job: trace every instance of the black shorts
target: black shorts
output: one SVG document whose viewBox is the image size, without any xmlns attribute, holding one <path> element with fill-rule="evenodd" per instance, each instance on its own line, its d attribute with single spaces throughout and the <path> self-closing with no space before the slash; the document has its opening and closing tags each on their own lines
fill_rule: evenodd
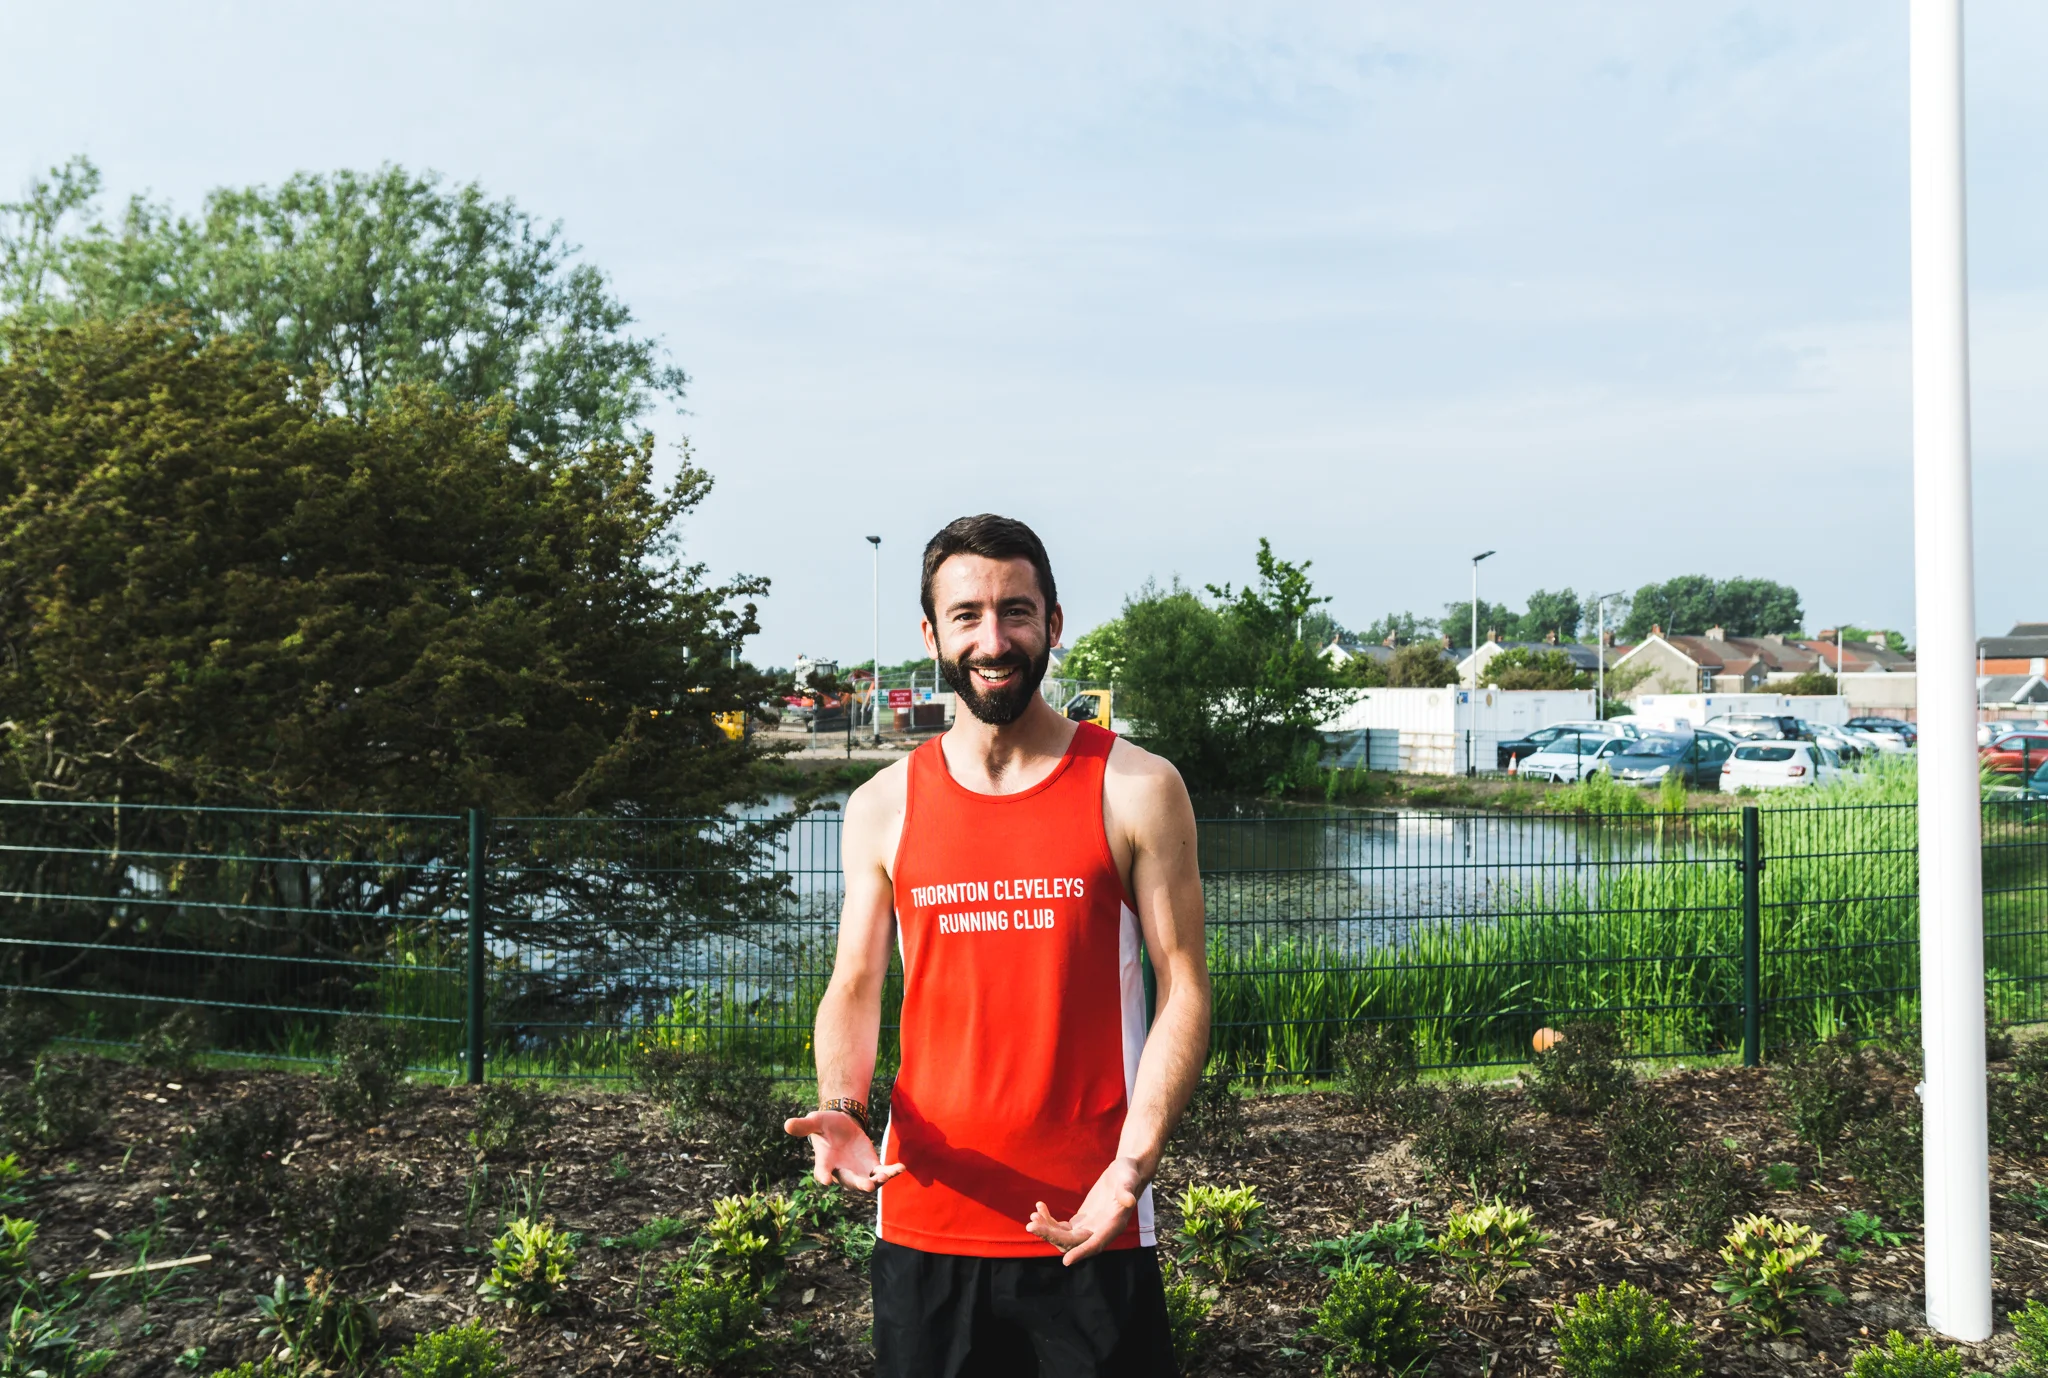
<svg viewBox="0 0 2048 1378">
<path fill-rule="evenodd" d="M 1154 1248 L 1106 1250 L 1067 1268 L 1058 1258 L 983 1258 L 937 1254 L 879 1241 L 871 1265 L 877 1378 L 1173 1378 L 1176 1374 L 1162 1280 Z"/>
</svg>

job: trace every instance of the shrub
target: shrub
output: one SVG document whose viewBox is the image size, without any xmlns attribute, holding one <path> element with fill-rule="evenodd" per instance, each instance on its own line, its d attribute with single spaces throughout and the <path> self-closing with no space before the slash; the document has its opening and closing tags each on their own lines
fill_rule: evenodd
<svg viewBox="0 0 2048 1378">
<path fill-rule="evenodd" d="M 1613 1025 L 1601 1021 L 1581 1020 L 1566 1024 L 1559 1040 L 1546 1050 L 1535 1053 L 1528 1095 L 1533 1104 L 1549 1113 L 1577 1117 L 1600 1112 L 1634 1085 L 1634 1074 L 1622 1061 L 1621 1040 Z"/>
<path fill-rule="evenodd" d="M 1198 1080 L 1173 1138 L 1176 1142 L 1201 1151 L 1223 1150 L 1245 1142 L 1246 1132 L 1241 1099 L 1235 1087 L 1234 1078 L 1226 1066 Z"/>
<path fill-rule="evenodd" d="M 296 1135 L 295 1120 L 289 1109 L 251 1097 L 228 1105 L 204 1117 L 181 1139 L 176 1156 L 179 1173 L 198 1183 L 213 1204 L 234 1211 L 264 1210 L 283 1179 L 282 1161 Z"/>
<path fill-rule="evenodd" d="M 421 1334 L 392 1360 L 399 1378 L 503 1378 L 511 1372 L 500 1344 L 492 1330 L 480 1320 L 434 1332 Z"/>
<path fill-rule="evenodd" d="M 805 1143 L 785 1133 L 783 1123 L 793 1107 L 776 1092 L 773 1078 L 756 1066 L 707 1053 L 663 1054 L 659 1077 L 644 1069 L 636 1074 L 665 1087 L 669 1115 L 677 1131 L 703 1140 L 736 1183 L 753 1188 L 785 1179 L 804 1163 Z"/>
<path fill-rule="evenodd" d="M 375 1122 L 398 1101 L 403 1089 L 407 1041 L 402 1031 L 379 1019 L 363 1015 L 347 1015 L 337 1023 L 334 1039 L 334 1061 L 331 1073 L 321 1084 L 319 1095 L 321 1109 L 346 1125 L 359 1128 Z"/>
<path fill-rule="evenodd" d="M 1608 1155 L 1600 1181 L 1604 1203 L 1611 1214 L 1622 1218 L 1633 1214 L 1640 1202 L 1646 1182 L 1662 1173 L 1668 1166 L 1680 1140 L 1676 1118 L 1670 1108 L 1639 1085 L 1616 1097 L 1600 1114 L 1600 1130 Z"/>
<path fill-rule="evenodd" d="M 24 1139 L 46 1148 L 69 1148 L 83 1143 L 101 1130 L 107 1119 L 107 1097 L 100 1080 L 85 1069 L 79 1060 L 42 1053 L 35 1058 L 26 1082 L 8 1097 L 6 1116 L 10 1129 Z"/>
<path fill-rule="evenodd" d="M 302 1372 L 267 1355 L 256 1360 L 246 1361 L 230 1369 L 217 1370 L 210 1378 L 302 1378 Z"/>
<path fill-rule="evenodd" d="M 1418 1061 L 1411 1029 L 1406 1023 L 1374 1022 L 1361 1025 L 1339 1039 L 1334 1048 L 1337 1087 L 1356 1111 L 1400 1120 L 1405 1101 L 1418 1080 Z"/>
<path fill-rule="evenodd" d="M 1988 1090 L 1990 1131 L 1993 1141 L 2005 1147 L 2028 1153 L 2039 1153 L 2048 1139 L 2048 1039 L 2034 1039 L 2019 1047 L 2012 1056 L 2010 1073 L 1990 1076 Z"/>
<path fill-rule="evenodd" d="M 1673 1167 L 1671 1186 L 1664 1199 L 1661 1214 L 1663 1225 L 1683 1242 L 1693 1247 L 1705 1247 L 1720 1235 L 1734 1213 L 1740 1197 L 1742 1173 L 1732 1154 L 1718 1143 L 1704 1142 L 1682 1149 Z"/>
<path fill-rule="evenodd" d="M 39 1230 L 37 1222 L 0 1214 L 0 1283 L 16 1283 L 28 1275 L 30 1267 L 30 1252 Z"/>
<path fill-rule="evenodd" d="M 1401 1216 L 1339 1239 L 1312 1242 L 1298 1255 L 1320 1264 L 1325 1274 L 1332 1274 L 1355 1262 L 1366 1260 L 1376 1254 L 1384 1254 L 1396 1263 L 1402 1263 L 1431 1250 L 1432 1243 L 1424 1223 L 1405 1210 Z"/>
<path fill-rule="evenodd" d="M 1775 1162 L 1765 1165 L 1763 1172 L 1764 1180 L 1770 1190 L 1776 1192 L 1793 1192 L 1799 1188 L 1799 1172 L 1797 1166 L 1789 1162 Z"/>
<path fill-rule="evenodd" d="M 691 1228 L 686 1221 L 666 1216 L 652 1218 L 641 1226 L 623 1236 L 606 1238 L 600 1241 L 606 1248 L 625 1248 L 646 1252 L 662 1247 L 676 1237 L 689 1233 Z"/>
<path fill-rule="evenodd" d="M 1184 1368 L 1192 1365 L 1199 1356 L 1203 1345 L 1201 1328 L 1213 1311 L 1214 1289 L 1204 1291 L 1175 1268 L 1170 1258 L 1161 1255 L 1159 1260 L 1171 1341 L 1176 1362 Z"/>
<path fill-rule="evenodd" d="M 680 1267 L 670 1270 L 671 1295 L 653 1307 L 642 1335 L 650 1350 L 688 1372 L 737 1373 L 757 1370 L 761 1363 L 761 1343 L 754 1331 L 763 1314 L 757 1295 L 746 1287 L 698 1277 Z"/>
<path fill-rule="evenodd" d="M 300 1288 L 291 1288 L 280 1274 L 270 1294 L 258 1294 L 257 1307 L 264 1322 L 260 1335 L 278 1342 L 295 1373 L 317 1368 L 357 1370 L 376 1345 L 378 1326 L 369 1306 L 339 1290 L 324 1272 L 314 1272 Z"/>
<path fill-rule="evenodd" d="M 471 1131 L 470 1142 L 483 1152 L 523 1154 L 531 1150 L 535 1138 L 554 1126 L 554 1116 L 546 1093 L 538 1088 L 514 1082 L 492 1082 L 479 1089 L 474 1104 L 476 1127 Z"/>
<path fill-rule="evenodd" d="M 1719 1254 L 1724 1267 L 1712 1287 L 1727 1296 L 1729 1307 L 1743 1319 L 1747 1336 L 1783 1338 L 1803 1333 L 1797 1323 L 1799 1304 L 1811 1299 L 1839 1305 L 1843 1294 L 1815 1277 L 1815 1262 L 1824 1244 L 1820 1236 L 1808 1227 L 1754 1214 L 1736 1222 Z"/>
<path fill-rule="evenodd" d="M 1184 1261 L 1220 1283 L 1228 1283 L 1265 1247 L 1264 1208 L 1249 1185 L 1225 1188 L 1198 1183 L 1187 1188 L 1178 1204 L 1183 1219 L 1177 1236 L 1183 1245 Z"/>
<path fill-rule="evenodd" d="M 2024 1309 L 2008 1315 L 2015 1331 L 2019 1360 L 2007 1378 L 2041 1378 L 2048 1373 L 2048 1307 L 2038 1300 L 2030 1298 Z"/>
<path fill-rule="evenodd" d="M 781 1278 L 789 1249 L 800 1234 L 789 1200 L 780 1194 L 757 1194 L 732 1196 L 714 1201 L 713 1217 L 705 1233 L 710 1246 L 707 1264 L 713 1275 L 766 1295 Z"/>
<path fill-rule="evenodd" d="M 1921 1111 L 1917 1098 L 1910 1098 L 1858 1126 L 1857 1131 L 1838 1151 L 1839 1164 L 1890 1211 L 1902 1217 L 1916 1218 L 1920 1214 L 1924 1196 L 1924 1167 Z"/>
<path fill-rule="evenodd" d="M 136 1057 L 142 1066 L 166 1075 L 180 1075 L 197 1069 L 211 1041 L 211 1021 L 207 1012 L 199 1007 L 184 1005 L 141 1033 L 137 1040 Z"/>
<path fill-rule="evenodd" d="M 5 1331 L 0 1333 L 0 1378 L 85 1378 L 106 1368 L 116 1356 L 112 1349 L 84 1349 L 76 1326 L 63 1325 L 56 1317 L 18 1301 L 11 1309 Z"/>
<path fill-rule="evenodd" d="M 1701 1371 L 1697 1348 L 1689 1327 L 1672 1318 L 1668 1306 L 1627 1281 L 1578 1296 L 1570 1310 L 1561 1316 L 1557 1327 L 1558 1363 L 1568 1378 L 1697 1378 Z"/>
<path fill-rule="evenodd" d="M 339 1171 L 308 1176 L 285 1195 L 283 1233 L 300 1261 L 337 1268 L 367 1262 L 383 1251 L 402 1226 L 412 1195 L 406 1181 L 366 1166 L 350 1166 Z"/>
<path fill-rule="evenodd" d="M 1432 1098 L 1413 1140 L 1412 1151 L 1434 1174 L 1465 1185 L 1474 1197 L 1496 1195 L 1519 1196 L 1526 1188 L 1531 1171 L 1527 1151 L 1513 1136 L 1511 1109 L 1477 1086 L 1457 1086 Z"/>
<path fill-rule="evenodd" d="M 28 1174 L 19 1161 L 18 1154 L 10 1152 L 0 1156 L 0 1206 L 14 1205 L 25 1201 L 26 1195 L 22 1185 Z"/>
<path fill-rule="evenodd" d="M 55 1037 L 57 1025 L 53 1016 L 42 1006 L 33 1002 L 33 998 L 20 991 L 10 991 L 0 1009 L 0 1067 L 19 1068 L 28 1067 Z"/>
<path fill-rule="evenodd" d="M 1915 1343 L 1907 1341 L 1904 1335 L 1895 1330 L 1888 1333 L 1884 1342 L 1866 1347 L 1854 1355 L 1849 1371 L 1850 1378 L 1963 1378 L 1963 1357 L 1957 1350 L 1940 1348 L 1930 1339 Z"/>
<path fill-rule="evenodd" d="M 492 1269 L 478 1290 L 484 1299 L 533 1314 L 544 1313 L 554 1305 L 572 1276 L 576 1253 L 576 1237 L 559 1230 L 551 1219 L 538 1222 L 516 1218 L 491 1245 Z"/>
<path fill-rule="evenodd" d="M 1872 1117 L 1887 1107 L 1887 1102 L 1873 1082 L 1869 1054 L 1845 1033 L 1821 1043 L 1794 1050 L 1774 1071 L 1773 1080 L 1788 1123 L 1823 1165 L 1849 1127 Z"/>
<path fill-rule="evenodd" d="M 1378 1263 L 1357 1263 L 1336 1274 L 1327 1298 L 1317 1310 L 1310 1331 L 1334 1343 L 1334 1349 L 1325 1359 L 1324 1374 L 1337 1375 L 1348 1369 L 1364 1368 L 1404 1374 L 1417 1366 L 1434 1348 L 1433 1329 L 1439 1313 L 1428 1301 L 1428 1289 L 1403 1278 L 1392 1268 Z"/>
<path fill-rule="evenodd" d="M 1497 1199 L 1451 1213 L 1434 1248 L 1447 1267 L 1462 1274 L 1489 1297 L 1495 1295 L 1514 1273 L 1534 1267 L 1529 1255 L 1549 1238 L 1535 1226 L 1532 1213 L 1526 1208 L 1509 1206 Z"/>
</svg>

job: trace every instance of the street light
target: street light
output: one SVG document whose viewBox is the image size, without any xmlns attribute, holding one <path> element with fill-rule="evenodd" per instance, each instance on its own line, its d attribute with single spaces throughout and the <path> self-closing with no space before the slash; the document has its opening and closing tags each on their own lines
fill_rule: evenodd
<svg viewBox="0 0 2048 1378">
<path fill-rule="evenodd" d="M 1471 688 L 1475 696 L 1478 685 L 1478 616 L 1477 571 L 1480 562 L 1496 553 L 1494 549 L 1472 556 L 1471 643 Z"/>
<path fill-rule="evenodd" d="M 872 739 L 877 745 L 880 741 L 880 717 L 879 608 L 879 548 L 882 538 L 878 535 L 870 535 L 865 538 L 873 549 L 873 652 L 871 686 L 871 705 Z"/>
<path fill-rule="evenodd" d="M 1610 599 L 1619 599 L 1624 591 L 1596 595 L 1597 614 L 1596 645 L 1598 686 L 1597 691 L 1596 718 L 1604 720 L 1604 706 L 1606 702 L 1604 685 L 1605 673 L 1605 603 Z"/>
</svg>

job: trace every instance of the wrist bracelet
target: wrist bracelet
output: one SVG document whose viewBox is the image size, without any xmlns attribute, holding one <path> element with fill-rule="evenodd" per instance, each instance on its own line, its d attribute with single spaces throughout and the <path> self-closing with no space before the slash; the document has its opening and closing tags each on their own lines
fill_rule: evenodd
<svg viewBox="0 0 2048 1378">
<path fill-rule="evenodd" d="M 823 1102 L 819 1107 L 819 1111 L 836 1111 L 847 1115 L 855 1120 L 865 1134 L 872 1134 L 865 1103 L 852 1098 L 832 1098 Z"/>
</svg>

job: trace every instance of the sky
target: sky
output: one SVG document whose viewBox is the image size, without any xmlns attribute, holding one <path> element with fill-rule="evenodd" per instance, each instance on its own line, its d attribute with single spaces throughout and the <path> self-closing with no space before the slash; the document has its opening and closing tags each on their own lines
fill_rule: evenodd
<svg viewBox="0 0 2048 1378">
<path fill-rule="evenodd" d="M 1681 573 L 1779 578 L 1802 591 L 1810 625 L 1913 626 L 1904 0 L 1779 4 L 1473 3 L 761 6 L 730 4 L 42 4 L 0 0 L 0 196 L 76 152 L 99 163 L 111 211 L 133 192 L 196 211 L 207 189 L 389 161 L 471 182 L 556 220 L 693 378 L 684 412 L 655 419 L 665 445 L 686 436 L 717 487 L 682 532 L 689 559 L 772 579 L 754 658 L 867 657 L 876 610 L 868 535 L 879 535 L 883 660 L 917 655 L 916 557 L 934 529 L 963 513 L 999 511 L 1030 521 L 1053 555 L 1071 640 L 1147 581 L 1244 582 L 1261 536 L 1311 572 L 1347 624 L 1467 597 L 1472 553 L 1489 548 L 1480 595 L 1517 605 L 1531 589 L 1623 590 Z M 2048 8 L 2030 0 L 1972 0 L 1966 49 L 1978 621 L 1984 633 L 2048 616 L 2042 521 L 2048 471 L 2048 82 Z"/>
</svg>

